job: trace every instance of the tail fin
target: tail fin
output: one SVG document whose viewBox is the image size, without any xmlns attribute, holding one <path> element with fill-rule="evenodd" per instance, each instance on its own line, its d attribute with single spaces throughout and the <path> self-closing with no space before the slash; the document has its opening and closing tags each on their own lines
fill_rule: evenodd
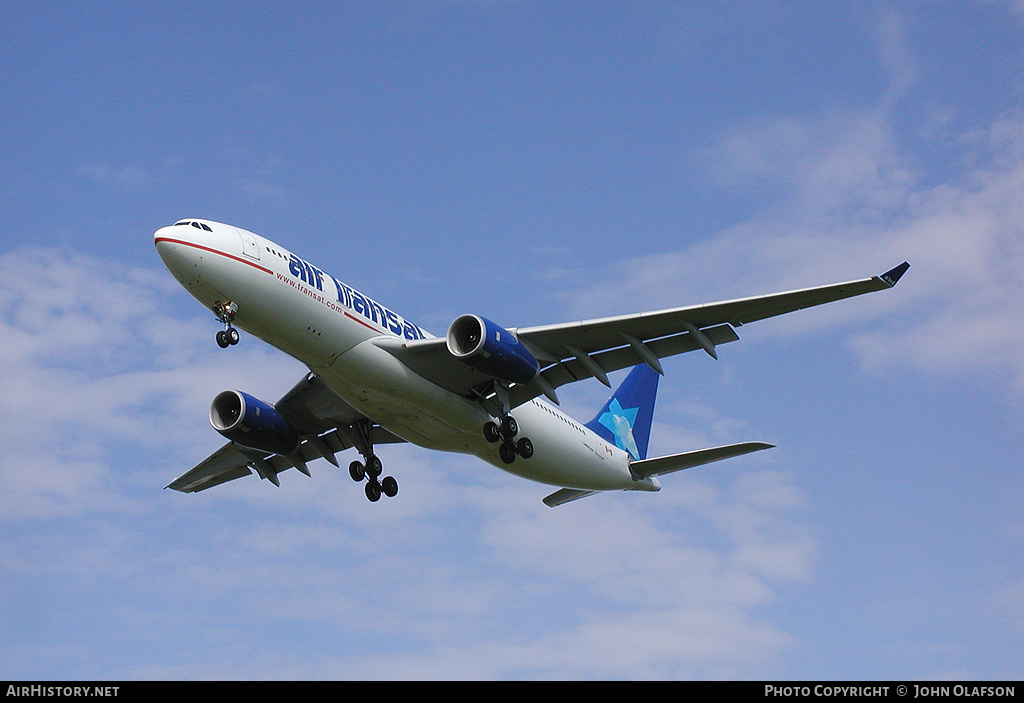
<svg viewBox="0 0 1024 703">
<path fill-rule="evenodd" d="M 586 426 L 607 441 L 626 451 L 636 460 L 646 459 L 660 374 L 646 364 L 641 364 L 633 368 L 599 412 Z"/>
</svg>

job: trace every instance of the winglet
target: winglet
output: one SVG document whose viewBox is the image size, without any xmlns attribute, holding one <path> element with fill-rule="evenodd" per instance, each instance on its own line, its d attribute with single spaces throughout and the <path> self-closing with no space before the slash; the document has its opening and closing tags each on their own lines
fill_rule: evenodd
<svg viewBox="0 0 1024 703">
<path fill-rule="evenodd" d="M 896 285 L 899 280 L 910 267 L 909 262 L 905 262 L 883 274 L 879 278 L 891 287 Z"/>
</svg>

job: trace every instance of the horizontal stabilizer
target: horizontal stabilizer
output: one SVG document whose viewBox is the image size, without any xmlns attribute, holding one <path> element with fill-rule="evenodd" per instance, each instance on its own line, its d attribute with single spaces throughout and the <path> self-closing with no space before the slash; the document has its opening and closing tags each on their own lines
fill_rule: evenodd
<svg viewBox="0 0 1024 703">
<path fill-rule="evenodd" d="M 745 442 L 736 444 L 698 450 L 678 454 L 631 462 L 630 469 L 638 479 L 650 478 L 766 449 L 774 448 L 774 445 L 761 442 Z M 551 508 L 598 493 L 603 491 L 563 488 L 545 497 L 542 501 Z"/>
<path fill-rule="evenodd" d="M 692 451 L 678 454 L 631 462 L 630 467 L 633 473 L 643 478 L 659 476 L 678 471 L 761 450 L 773 448 L 774 445 L 761 442 L 747 442 Z"/>
<path fill-rule="evenodd" d="M 554 507 L 566 503 L 597 493 L 598 491 L 563 488 L 544 498 L 543 502 L 550 507 Z"/>
</svg>

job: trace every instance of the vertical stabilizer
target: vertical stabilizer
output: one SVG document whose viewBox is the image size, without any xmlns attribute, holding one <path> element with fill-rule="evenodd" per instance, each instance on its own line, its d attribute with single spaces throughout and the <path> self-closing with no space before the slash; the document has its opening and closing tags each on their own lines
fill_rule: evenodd
<svg viewBox="0 0 1024 703">
<path fill-rule="evenodd" d="M 595 417 L 586 426 L 607 441 L 626 451 L 636 460 L 646 459 L 660 374 L 646 364 L 641 364 L 633 368 Z"/>
</svg>

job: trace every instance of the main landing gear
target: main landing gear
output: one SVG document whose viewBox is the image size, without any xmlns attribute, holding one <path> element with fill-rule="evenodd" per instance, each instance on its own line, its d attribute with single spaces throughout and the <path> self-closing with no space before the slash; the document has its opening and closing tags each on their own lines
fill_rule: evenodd
<svg viewBox="0 0 1024 703">
<path fill-rule="evenodd" d="M 534 448 L 531 440 L 525 436 L 516 440 L 519 430 L 518 424 L 511 415 L 504 414 L 497 423 L 489 420 L 484 426 L 484 435 L 488 442 L 494 443 L 501 442 L 499 448 L 499 455 L 504 463 L 509 464 L 513 463 L 517 455 L 527 459 L 531 458 L 534 453 Z"/>
<path fill-rule="evenodd" d="M 366 464 L 354 460 L 349 467 L 349 473 L 353 480 L 360 482 L 366 479 L 365 492 L 368 499 L 372 502 L 378 501 L 382 494 L 393 498 L 398 492 L 398 484 L 396 479 L 390 476 L 379 479 L 382 469 L 382 465 L 379 457 L 372 455 L 365 458 Z"/>
<path fill-rule="evenodd" d="M 365 464 L 354 460 L 349 467 L 349 472 L 352 479 L 357 482 L 361 482 L 366 478 L 365 493 L 367 498 L 372 502 L 378 501 L 382 494 L 388 497 L 394 497 L 398 492 L 398 483 L 396 479 L 390 476 L 379 478 L 383 470 L 382 462 L 373 452 L 370 436 L 371 427 L 369 421 L 358 421 L 353 424 L 353 438 L 357 448 L 363 456 Z"/>
<path fill-rule="evenodd" d="M 237 344 L 239 340 L 239 333 L 232 325 L 238 308 L 235 303 L 224 303 L 217 301 L 213 307 L 213 311 L 218 320 L 225 325 L 225 329 L 217 333 L 216 338 L 217 344 L 222 348 Z"/>
</svg>

